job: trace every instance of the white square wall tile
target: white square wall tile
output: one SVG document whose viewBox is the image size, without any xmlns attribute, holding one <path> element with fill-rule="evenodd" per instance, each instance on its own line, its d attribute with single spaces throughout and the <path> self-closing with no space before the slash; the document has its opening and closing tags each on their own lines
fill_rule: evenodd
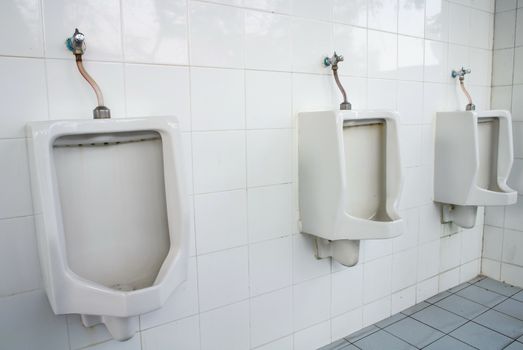
<svg viewBox="0 0 523 350">
<path fill-rule="evenodd" d="M 447 41 L 449 33 L 449 5 L 448 1 L 444 0 L 432 0 L 426 1 L 425 18 L 425 38 L 433 40 L 440 40 Z"/>
<path fill-rule="evenodd" d="M 361 263 L 357 265 L 332 274 L 332 315 L 339 315 L 362 306 L 363 302 L 363 267 Z"/>
<path fill-rule="evenodd" d="M 436 276 L 420 282 L 419 281 L 416 287 L 416 303 L 418 303 L 425 300 L 438 293 L 438 276 Z"/>
<path fill-rule="evenodd" d="M 447 82 L 450 76 L 450 72 L 447 71 L 447 54 L 448 48 L 446 43 L 431 41 L 426 40 L 425 43 L 425 58 L 424 77 L 425 81 L 436 82 L 441 82 L 439 83 Z"/>
<path fill-rule="evenodd" d="M 513 84 L 523 84 L 523 46 L 519 47 L 516 47 L 514 53 L 514 71 Z M 521 11 L 522 13 L 522 17 L 523 15 L 523 11 Z"/>
<path fill-rule="evenodd" d="M 0 218 L 5 218 L 30 215 L 33 211 L 31 196 L 29 172 L 25 139 L 9 139 L 5 140 L 0 140 L 0 167 L 2 170 L 0 173 Z"/>
<path fill-rule="evenodd" d="M 296 17 L 302 17 L 321 20 L 330 21 L 332 18 L 333 5 L 332 7 L 333 0 L 318 1 L 312 0 L 291 0 L 291 14 Z"/>
<path fill-rule="evenodd" d="M 36 0 L 25 0 L 27 1 L 15 2 L 4 1 L 0 3 L 0 23 L 2 23 L 2 29 L 0 32 L 0 41 L 2 45 L 0 48 L 0 55 L 27 56 L 42 56 L 43 52 L 43 28 L 41 6 L 41 2 Z"/>
<path fill-rule="evenodd" d="M 506 229 L 519 230 L 521 231 L 523 227 L 523 196 L 518 196 L 518 200 L 516 204 L 511 205 L 505 207 L 505 219 L 504 226 Z"/>
<path fill-rule="evenodd" d="M 368 82 L 367 92 L 368 98 L 368 109 L 389 109 L 396 110 L 398 105 L 397 100 L 397 81 L 393 80 L 375 79 L 369 79 Z"/>
<path fill-rule="evenodd" d="M 391 315 L 391 297 L 387 295 L 387 297 L 380 299 L 365 305 L 363 308 L 363 326 L 365 327 L 384 319 Z"/>
<path fill-rule="evenodd" d="M 2 276 L 2 283 L 0 286 L 0 297 L 31 290 L 39 288 L 42 282 L 40 272 L 34 222 L 32 217 L 21 217 L 17 218 L 0 220 L 0 274 Z M 16 269 L 12 268 L 16 265 Z"/>
<path fill-rule="evenodd" d="M 292 237 L 284 237 L 251 245 L 249 252 L 249 266 L 250 292 L 252 296 L 261 294 L 291 285 L 292 281 Z"/>
<path fill-rule="evenodd" d="M 438 274 L 439 270 L 440 248 L 440 242 L 441 241 L 438 240 L 419 246 L 418 257 L 418 271 L 417 273 L 418 281 L 422 281 L 426 279 L 434 276 Z"/>
<path fill-rule="evenodd" d="M 501 263 L 501 274 L 500 279 L 505 282 L 509 284 L 513 284 L 514 285 L 519 286 L 523 285 L 523 267 L 503 263 L 502 265 Z"/>
<path fill-rule="evenodd" d="M 481 258 L 479 258 L 463 264 L 462 264 L 459 269 L 459 283 L 461 283 L 469 281 L 477 276 L 481 273 Z"/>
<path fill-rule="evenodd" d="M 363 271 L 364 292 L 363 297 L 364 303 L 367 304 L 390 294 L 391 290 L 392 256 L 385 256 L 387 257 L 380 258 L 364 264 Z"/>
<path fill-rule="evenodd" d="M 246 88 L 245 92 L 246 98 L 246 125 L 248 129 L 283 128 L 292 128 L 292 112 L 291 77 L 291 73 L 286 73 L 255 71 L 246 71 Z"/>
<path fill-rule="evenodd" d="M 461 254 L 461 232 L 450 236 L 442 237 L 440 241 L 440 247 L 439 270 L 440 272 L 444 272 L 451 269 L 458 267 L 460 263 L 461 259 L 460 252 Z"/>
<path fill-rule="evenodd" d="M 365 29 L 342 24 L 334 24 L 334 44 L 337 53 L 343 56 L 347 64 L 340 64 L 338 73 L 342 75 L 361 76 L 367 76 L 367 30 Z"/>
<path fill-rule="evenodd" d="M 399 0 L 398 28 L 398 33 L 403 34 L 424 38 L 425 14 L 425 0 Z"/>
<path fill-rule="evenodd" d="M 512 189 L 516 190 L 519 194 L 523 194 L 523 159 L 514 159 L 513 165 L 507 183 Z"/>
<path fill-rule="evenodd" d="M 147 330 L 142 332 L 141 338 L 142 340 L 142 350 L 174 349 L 173 348 L 188 350 L 200 350 L 199 316 L 193 316 L 188 318 L 187 318 Z"/>
<path fill-rule="evenodd" d="M 469 45 L 470 25 L 470 8 L 457 4 L 449 3 L 449 42 L 457 44 L 465 45 Z"/>
<path fill-rule="evenodd" d="M 339 22 L 347 24 L 365 27 L 367 26 L 367 1 L 365 0 L 352 1 L 338 0 L 333 0 L 333 18 L 335 22 Z"/>
<path fill-rule="evenodd" d="M 292 43 L 292 70 L 297 72 L 320 73 L 325 73 L 326 70 L 323 64 L 323 57 L 331 56 L 333 51 L 332 36 L 332 24 L 328 23 L 305 19 L 293 18 L 291 23 Z"/>
<path fill-rule="evenodd" d="M 24 127 L 26 122 L 44 120 L 48 119 L 48 107 L 47 100 L 45 68 L 44 61 L 36 59 L 16 58 L 9 58 L 0 58 L 0 76 L 2 76 L 2 84 L 0 87 L 0 103 L 3 107 L 2 113 L 0 113 L 0 138 L 4 138 L 25 137 L 25 132 Z M 28 97 L 30 97 L 30 103 L 23 103 Z M 0 4 L 1 8 L 5 4 Z"/>
<path fill-rule="evenodd" d="M 520 46 L 523 45 L 523 4 L 520 4 L 518 9 L 517 12 L 516 33 L 515 44 L 516 46 Z"/>
<path fill-rule="evenodd" d="M 414 208 L 402 211 L 400 214 L 404 221 L 404 230 L 402 234 L 396 238 L 392 239 L 393 247 L 393 252 L 396 253 L 407 249 L 416 247 L 418 244 L 418 239 L 420 227 L 420 214 L 419 208 Z"/>
<path fill-rule="evenodd" d="M 101 60 L 122 61 L 122 53 L 120 5 L 119 0 L 98 0 L 86 2 L 79 0 L 44 0 L 43 7 L 46 57 L 63 58 L 73 58 L 73 54 L 66 48 L 65 40 L 73 34 L 74 28 L 78 28 L 86 37 L 87 50 L 84 58 L 90 60 Z"/>
<path fill-rule="evenodd" d="M 89 350 L 142 350 L 141 343 L 141 337 L 132 337 L 134 338 L 127 340 L 129 341 L 122 342 L 112 339 L 108 341 L 94 345 L 89 347 Z"/>
<path fill-rule="evenodd" d="M 496 0 L 495 3 L 495 10 L 496 12 L 500 12 L 510 10 L 516 9 L 518 0 Z"/>
<path fill-rule="evenodd" d="M 293 112 L 296 115 L 301 112 L 329 110 L 329 109 L 338 108 L 338 103 L 333 103 L 333 96 L 338 93 L 333 86 L 332 76 L 324 75 L 298 74 L 294 73 L 292 75 L 292 87 Z"/>
<path fill-rule="evenodd" d="M 192 128 L 194 131 L 211 130 L 220 130 L 241 129 L 245 128 L 245 103 L 244 72 L 240 70 L 205 68 L 191 68 L 191 97 L 192 119 Z"/>
<path fill-rule="evenodd" d="M 264 10 L 272 12 L 280 13 L 284 13 L 286 14 L 290 13 L 291 5 L 291 0 L 268 0 L 270 1 L 264 0 L 243 0 L 243 5 L 248 8 L 252 8 Z"/>
<path fill-rule="evenodd" d="M 398 66 L 397 61 L 398 36 L 394 34 L 370 30 L 368 32 L 368 75 L 373 78 L 394 79 L 397 77 Z"/>
<path fill-rule="evenodd" d="M 250 340 L 249 337 L 249 302 L 245 301 L 200 314 L 201 350 L 232 349 L 248 349 Z"/>
<path fill-rule="evenodd" d="M 190 2 L 189 7 L 190 35 L 190 61 L 191 65 L 204 66 L 232 67 L 239 68 L 244 67 L 244 10 L 237 8 L 206 3 L 194 2 Z M 223 21 L 226 17 L 227 21 Z"/>
<path fill-rule="evenodd" d="M 514 47 L 515 33 L 514 29 L 516 24 L 516 11 L 514 10 L 512 11 L 496 13 L 494 21 L 494 49 L 510 48 Z"/>
<path fill-rule="evenodd" d="M 294 329 L 295 331 L 300 330 L 320 322 L 326 320 L 330 317 L 331 293 L 331 276 L 329 275 L 298 284 L 294 286 L 293 311 Z"/>
<path fill-rule="evenodd" d="M 391 299 L 391 314 L 395 314 L 407 308 L 416 304 L 416 285 L 408 288 L 404 289 L 392 294 Z"/>
<path fill-rule="evenodd" d="M 362 307 L 333 318 L 331 320 L 331 324 L 332 340 L 334 341 L 340 339 L 361 329 L 363 326 L 362 320 L 363 316 L 363 308 Z"/>
<path fill-rule="evenodd" d="M 382 0 L 368 0 L 368 27 L 374 29 L 390 32 L 397 32 L 398 26 L 398 1 Z"/>
<path fill-rule="evenodd" d="M 523 232 L 519 231 L 504 229 L 503 246 L 503 253 L 502 258 L 503 262 L 508 263 L 515 265 L 523 266 Z"/>
<path fill-rule="evenodd" d="M 513 77 L 514 57 L 514 49 L 510 48 L 511 49 L 494 50 L 493 57 L 493 70 L 492 83 L 494 86 L 505 85 L 511 85 Z"/>
<path fill-rule="evenodd" d="M 247 197 L 246 192 L 243 188 L 242 190 L 229 191 L 199 195 L 195 196 L 195 220 L 196 242 L 197 250 L 198 254 L 204 254 L 210 252 L 239 246 L 247 243 Z"/>
<path fill-rule="evenodd" d="M 135 0 L 122 2 L 123 38 L 125 57 L 126 61 L 137 62 L 183 64 L 188 64 L 187 27 L 187 2 L 183 0 L 166 1 L 146 0 L 148 1 Z"/>
<path fill-rule="evenodd" d="M 185 131 L 190 130 L 190 106 L 189 73 L 188 68 L 184 67 L 161 66 L 130 64 L 125 64 L 126 100 L 126 109 L 128 117 L 153 116 L 162 116 L 169 115 L 177 117 L 183 130 Z"/>
<path fill-rule="evenodd" d="M 295 333 L 294 336 L 294 349 L 307 350 L 315 350 L 322 346 L 331 343 L 331 325 L 329 321 L 326 321 Z"/>
<path fill-rule="evenodd" d="M 265 13 L 257 11 L 245 11 L 245 64 L 246 68 L 277 70 L 289 71 L 291 66 L 291 32 L 290 17 L 279 15 L 272 13 Z"/>
<path fill-rule="evenodd" d="M 513 121 L 523 121 L 523 84 L 521 85 L 514 85 L 512 89 L 512 115 Z"/>
<path fill-rule="evenodd" d="M 203 193 L 244 188 L 246 185 L 246 176 L 245 171 L 246 167 L 245 156 L 245 133 L 242 131 L 229 131 L 225 132 L 193 133 L 193 159 L 194 181 L 195 193 Z"/>
<path fill-rule="evenodd" d="M 424 58 L 424 39 L 410 37 L 399 35 L 398 38 L 398 77 L 403 80 L 410 80 L 421 81 L 423 80 Z"/>
<path fill-rule="evenodd" d="M 186 281 L 176 288 L 167 301 L 160 309 L 140 316 L 140 324 L 142 330 L 151 328 L 193 315 L 198 313 L 198 289 L 197 285 L 198 281 L 197 272 L 197 265 L 196 258 L 194 257 L 189 259 L 188 269 L 188 273 Z"/>
<path fill-rule="evenodd" d="M 483 258 L 481 261 L 481 274 L 482 274 L 488 277 L 498 280 L 500 280 L 501 264 L 499 261 L 494 261 L 489 259 Z"/>
<path fill-rule="evenodd" d="M 489 13 L 479 10 L 471 9 L 469 10 L 470 20 L 470 33 L 468 45 L 478 48 L 487 49 L 491 49 L 492 36 L 493 32 L 491 26 L 493 22 L 493 15 Z"/>
<path fill-rule="evenodd" d="M 80 74 L 73 60 L 60 60 L 46 59 L 50 119 L 73 119 L 71 118 L 91 119 L 93 115 L 92 111 L 97 105 L 96 95 L 91 87 Z M 84 65 L 86 69 L 99 85 L 104 97 L 104 104 L 111 109 L 111 113 L 112 117 L 125 117 L 124 74 L 123 64 L 117 63 L 85 62 Z"/>
<path fill-rule="evenodd" d="M 472 48 L 470 50 L 470 69 L 476 74 L 471 74 L 469 80 L 469 84 L 472 84 L 486 86 L 491 86 L 492 56 L 492 51 L 488 50 Z M 479 100 L 477 96 L 476 99 Z"/>
<path fill-rule="evenodd" d="M 503 227 L 504 223 L 504 217 L 505 207 L 495 207 L 491 206 L 485 208 L 485 224 L 488 225 L 500 227 Z"/>
<path fill-rule="evenodd" d="M 417 258 L 417 249 L 413 248 L 394 254 L 392 258 L 392 275 L 391 279 L 392 283 L 392 292 L 396 292 L 407 287 L 414 285 L 416 282 L 416 264 L 412 264 Z"/>
<path fill-rule="evenodd" d="M 445 291 L 459 284 L 460 282 L 460 266 L 442 273 L 438 276 L 439 279 L 438 284 L 439 292 Z"/>
<path fill-rule="evenodd" d="M 421 126 L 415 125 L 407 125 L 402 127 L 400 133 L 400 139 L 402 140 L 401 147 L 402 166 L 406 167 L 410 167 L 420 165 L 421 161 L 421 139 L 422 135 L 421 130 Z"/>
<path fill-rule="evenodd" d="M 2 339 L 2 347 L 9 349 L 30 349 L 53 350 L 65 350 L 69 348 L 66 322 L 64 316 L 56 316 L 51 309 L 44 291 L 42 289 L 30 292 L 3 298 L 0 298 L 0 339 Z"/>
<path fill-rule="evenodd" d="M 247 131 L 247 183 L 249 187 L 286 183 L 291 182 L 292 146 L 292 139 L 293 135 L 292 130 L 283 129 L 285 130 L 258 130 Z"/>
<path fill-rule="evenodd" d="M 514 152 L 514 157 L 519 158 L 523 158 L 523 123 L 521 122 L 513 122 L 512 126 L 513 130 L 513 136 L 514 146 L 513 144 Z"/>
<path fill-rule="evenodd" d="M 292 333 L 292 297 L 292 287 L 280 290 L 251 299 L 250 321 L 251 335 L 251 346 L 255 347 L 264 344 Z"/>
<path fill-rule="evenodd" d="M 501 260 L 502 253 L 503 249 L 503 229 L 496 227 L 485 225 L 484 228 L 483 247 L 483 251 L 482 256 L 485 258 L 498 261 Z"/>
<path fill-rule="evenodd" d="M 247 247 L 242 247 L 209 254 L 198 257 L 198 281 L 200 310 L 203 311 L 245 299 L 249 296 L 248 275 L 248 254 Z"/>
<path fill-rule="evenodd" d="M 291 226 L 293 215 L 291 211 L 291 185 L 287 184 L 248 189 L 248 225 L 249 239 L 250 243 L 289 235 L 293 232 Z"/>
</svg>

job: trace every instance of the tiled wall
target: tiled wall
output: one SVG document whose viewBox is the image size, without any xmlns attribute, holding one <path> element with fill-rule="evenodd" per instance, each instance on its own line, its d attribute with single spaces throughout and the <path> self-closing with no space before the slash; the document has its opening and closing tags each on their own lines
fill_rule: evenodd
<svg viewBox="0 0 523 350">
<path fill-rule="evenodd" d="M 462 231 L 440 224 L 439 209 L 431 202 L 432 136 L 431 123 L 436 111 L 461 109 L 466 104 L 450 75 L 451 69 L 469 65 L 474 73 L 466 78 L 479 108 L 489 108 L 494 0 L 270 0 L 187 1 L 183 0 L 9 0 L 0 2 L 0 348 L 5 349 L 123 349 L 286 349 L 314 349 L 479 274 L 482 236 L 482 214 L 475 229 Z M 53 316 L 43 291 L 38 265 L 23 127 L 26 121 L 68 118 L 90 118 L 95 101 L 92 91 L 80 77 L 63 41 L 77 27 L 87 35 L 86 67 L 99 82 L 114 117 L 175 114 L 182 120 L 194 210 L 194 227 L 189 278 L 162 310 L 141 317 L 141 333 L 125 344 L 112 342 L 102 326 L 84 330 L 77 316 Z M 295 115 L 300 111 L 337 108 L 340 98 L 328 70 L 321 67 L 322 57 L 335 49 L 346 57 L 340 69 L 354 109 L 379 108 L 398 109 L 401 114 L 401 141 L 405 180 L 401 207 L 406 223 L 405 235 L 392 240 L 363 242 L 360 265 L 350 268 L 313 257 L 312 241 L 297 232 Z"/>
<path fill-rule="evenodd" d="M 491 277 L 523 287 L 523 0 L 519 0 L 519 4 L 514 0 L 496 0 L 496 5 L 493 61 L 492 100 L 492 107 L 511 110 L 513 119 L 514 154 L 515 158 L 509 182 L 510 186 L 519 192 L 517 204 L 505 207 L 492 207 L 487 209 L 485 219 L 484 242 L 482 266 L 483 273 Z"/>
</svg>

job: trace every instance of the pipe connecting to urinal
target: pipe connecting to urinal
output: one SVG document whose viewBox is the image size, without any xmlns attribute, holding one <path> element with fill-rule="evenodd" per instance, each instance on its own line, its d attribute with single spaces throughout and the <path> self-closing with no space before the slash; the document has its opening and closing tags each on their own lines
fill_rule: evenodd
<svg viewBox="0 0 523 350">
<path fill-rule="evenodd" d="M 460 86 L 468 101 L 468 103 L 466 106 L 466 110 L 469 111 L 475 110 L 475 106 L 472 101 L 472 98 L 470 94 L 467 90 L 464 84 L 465 76 L 466 74 L 470 74 L 471 73 L 471 69 L 465 69 L 463 66 L 459 71 L 453 70 L 451 74 L 452 78 L 460 77 L 459 78 L 459 80 Z"/>
<path fill-rule="evenodd" d="M 331 66 L 331 67 L 335 81 L 343 97 L 343 101 L 340 105 L 340 110 L 351 110 L 352 106 L 347 100 L 346 92 L 340 81 L 338 74 L 338 63 L 344 61 L 344 57 L 334 52 L 333 57 L 325 57 L 323 61 L 324 66 L 327 67 Z"/>
<path fill-rule="evenodd" d="M 85 41 L 85 36 L 76 28 L 73 36 L 66 40 L 66 45 L 69 50 L 75 55 L 76 64 L 80 73 L 93 89 L 96 95 L 97 101 L 97 107 L 93 111 L 93 115 L 94 119 L 105 119 L 110 118 L 110 110 L 104 104 L 104 100 L 102 92 L 98 85 L 95 81 L 88 73 L 83 65 L 83 61 L 82 57 L 85 52 L 86 48 Z"/>
</svg>

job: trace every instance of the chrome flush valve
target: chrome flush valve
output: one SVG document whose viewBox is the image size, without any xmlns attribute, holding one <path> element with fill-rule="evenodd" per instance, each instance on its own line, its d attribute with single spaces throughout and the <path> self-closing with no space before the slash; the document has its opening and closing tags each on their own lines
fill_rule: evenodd
<svg viewBox="0 0 523 350">
<path fill-rule="evenodd" d="M 338 76 L 338 63 L 344 61 L 344 57 L 334 52 L 333 57 L 324 57 L 323 63 L 325 67 L 331 67 L 335 81 L 343 97 L 343 101 L 340 105 L 340 110 L 351 110 L 352 106 L 347 100 L 346 92 L 341 83 Z"/>
<path fill-rule="evenodd" d="M 68 38 L 67 37 L 66 44 L 68 49 L 74 53 L 72 54 L 79 55 L 83 55 L 84 53 L 86 48 L 85 43 L 85 37 L 83 33 L 79 32 L 80 31 L 76 28 L 74 33 L 72 37 Z"/>
<path fill-rule="evenodd" d="M 460 70 L 452 70 L 451 74 L 452 78 L 457 78 L 458 76 L 459 80 L 460 86 L 468 101 L 468 103 L 466 106 L 466 110 L 469 111 L 475 110 L 475 106 L 472 101 L 472 97 L 471 96 L 464 85 L 465 75 L 471 73 L 471 69 L 466 69 L 462 66 Z"/>
</svg>

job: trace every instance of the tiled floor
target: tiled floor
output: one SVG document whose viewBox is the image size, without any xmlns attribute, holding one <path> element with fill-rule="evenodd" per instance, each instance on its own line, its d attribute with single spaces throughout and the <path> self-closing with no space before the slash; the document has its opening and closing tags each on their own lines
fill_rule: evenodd
<svg viewBox="0 0 523 350">
<path fill-rule="evenodd" d="M 462 350 L 477 349 L 494 350 L 498 349 L 523 350 L 523 290 L 488 278 L 478 277 L 433 297 L 386 319 L 348 336 L 321 349 L 322 350 L 404 350 L 417 349 L 440 350 Z"/>
</svg>

